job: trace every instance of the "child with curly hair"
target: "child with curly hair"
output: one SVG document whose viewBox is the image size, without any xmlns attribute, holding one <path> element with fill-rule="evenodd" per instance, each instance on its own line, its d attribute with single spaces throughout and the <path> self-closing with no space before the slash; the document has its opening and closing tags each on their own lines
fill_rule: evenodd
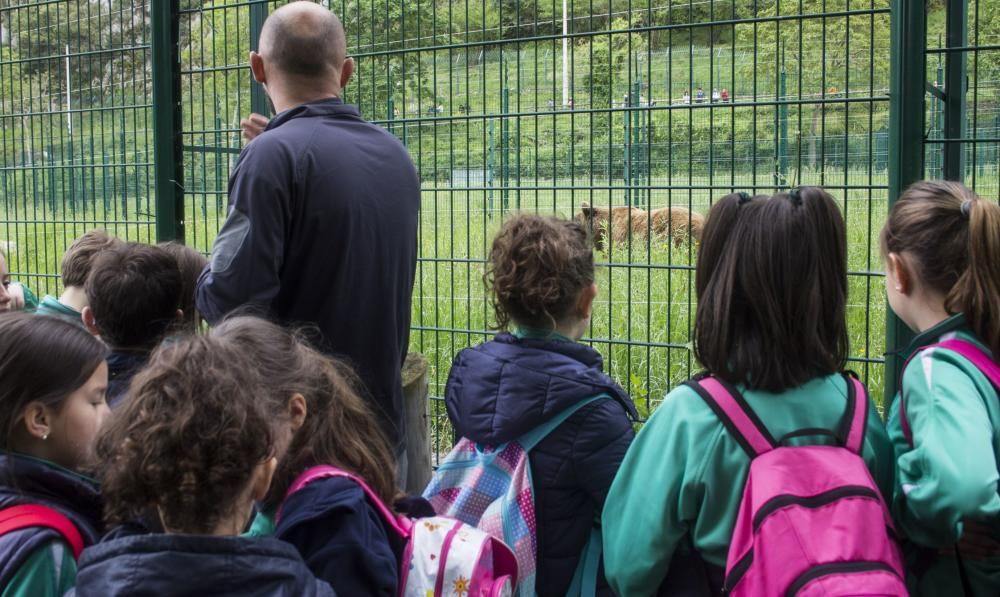
<svg viewBox="0 0 1000 597">
<path fill-rule="evenodd" d="M 153 595 L 273 595 L 334 596 L 331 587 L 312 576 L 294 547 L 276 539 L 240 537 L 254 511 L 254 502 L 266 496 L 275 467 L 275 438 L 259 387 L 246 382 L 251 373 L 246 361 L 228 345 L 214 338 L 191 337 L 157 349 L 146 368 L 134 380 L 129 400 L 115 414 L 98 442 L 97 453 L 104 465 L 100 474 L 109 526 L 126 522 L 154 511 L 166 532 L 113 538 L 85 551 L 81 559 L 75 594 L 80 596 Z"/>
<path fill-rule="evenodd" d="M 458 435 L 478 444 L 498 446 L 518 439 L 580 404 L 588 401 L 528 452 L 537 524 L 534 591 L 540 596 L 566 596 L 616 473 L 633 438 L 632 421 L 639 417 L 627 393 L 602 371 L 602 358 L 592 347 L 578 342 L 588 328 L 593 303 L 597 293 L 592 241 L 582 223 L 534 215 L 517 215 L 506 222 L 494 239 L 484 280 L 491 293 L 498 330 L 513 327 L 513 334 L 503 330 L 490 341 L 457 353 L 444 394 L 449 418 Z M 597 580 L 598 595 L 611 594 L 601 571 Z"/>
</svg>

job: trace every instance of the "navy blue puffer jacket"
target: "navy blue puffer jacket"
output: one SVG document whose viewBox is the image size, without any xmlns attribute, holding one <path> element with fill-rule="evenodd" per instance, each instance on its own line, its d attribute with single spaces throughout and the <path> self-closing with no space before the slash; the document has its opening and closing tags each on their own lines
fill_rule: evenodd
<svg viewBox="0 0 1000 597">
<path fill-rule="evenodd" d="M 223 597 L 336 597 L 333 589 L 326 583 L 315 578 L 308 570 L 295 548 L 277 539 L 154 534 L 132 536 L 104 542 L 85 550 L 81 558 L 76 587 L 67 597 L 111 597 L 169 595 L 176 597 L 200 597 L 204 595 Z"/>
<path fill-rule="evenodd" d="M 607 492 L 634 436 L 632 421 L 638 418 L 634 405 L 624 390 L 602 372 L 603 358 L 589 346 L 569 341 L 521 338 L 502 332 L 494 340 L 460 352 L 453 363 L 446 390 L 447 413 L 458 434 L 480 444 L 498 445 L 520 437 L 576 403 L 603 394 L 610 398 L 584 406 L 537 445 L 529 456 L 534 490 L 538 540 L 536 591 L 540 597 L 565 596 L 593 525 L 602 510 Z M 601 572 L 598 586 L 601 594 L 611 594 Z"/>
<path fill-rule="evenodd" d="M 70 519 L 81 535 L 86 546 L 97 543 L 102 529 L 100 492 L 96 481 L 39 459 L 7 452 L 0 452 L 0 509 L 27 504 L 39 504 L 55 509 Z M 35 552 L 38 548 L 53 540 L 62 539 L 58 532 L 47 528 L 33 527 L 7 533 L 0 537 L 0 587 L 5 588 L 20 568 Z"/>
</svg>

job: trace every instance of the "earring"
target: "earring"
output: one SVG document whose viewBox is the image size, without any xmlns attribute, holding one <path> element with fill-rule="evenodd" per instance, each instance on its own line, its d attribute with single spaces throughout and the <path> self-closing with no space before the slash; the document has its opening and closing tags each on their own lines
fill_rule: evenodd
<svg viewBox="0 0 1000 597">
<path fill-rule="evenodd" d="M 894 287 L 897 292 L 901 292 L 901 286 L 898 285 Z"/>
<path fill-rule="evenodd" d="M 48 436 L 48 434 L 47 433 L 42 436 L 43 441 L 47 440 Z"/>
</svg>

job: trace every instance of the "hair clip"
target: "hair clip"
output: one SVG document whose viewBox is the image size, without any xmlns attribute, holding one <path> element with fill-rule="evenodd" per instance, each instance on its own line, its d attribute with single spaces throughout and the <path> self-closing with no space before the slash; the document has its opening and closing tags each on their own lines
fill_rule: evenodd
<svg viewBox="0 0 1000 597">
<path fill-rule="evenodd" d="M 968 220 L 970 219 L 971 211 L 973 203 L 973 199 L 965 199 L 961 205 L 961 215 L 963 219 Z"/>
<path fill-rule="evenodd" d="M 798 188 L 793 189 L 788 193 L 791 200 L 797 205 L 802 205 L 802 199 L 800 193 L 800 188 L 796 187 Z"/>
<path fill-rule="evenodd" d="M 738 196 L 738 205 L 742 205 L 751 201 L 752 200 L 752 196 L 745 192 L 740 192 L 736 193 Z"/>
</svg>

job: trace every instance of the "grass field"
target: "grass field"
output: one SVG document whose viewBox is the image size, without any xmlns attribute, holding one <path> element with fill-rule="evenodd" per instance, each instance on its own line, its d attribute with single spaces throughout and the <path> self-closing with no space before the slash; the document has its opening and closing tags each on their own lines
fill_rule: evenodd
<svg viewBox="0 0 1000 597">
<path fill-rule="evenodd" d="M 455 352 L 490 337 L 491 308 L 482 284 L 483 262 L 493 235 L 507 215 L 517 210 L 572 216 L 584 201 L 597 206 L 623 205 L 625 193 L 619 182 L 592 188 L 590 181 L 537 181 L 528 189 L 512 189 L 508 195 L 509 211 L 501 210 L 502 192 L 491 190 L 452 189 L 444 183 L 425 182 L 419 232 L 420 256 L 413 296 L 411 350 L 423 352 L 429 360 L 435 434 L 447 449 L 446 417 L 440 399 Z M 693 280 L 697 246 L 688 242 L 679 247 L 661 239 L 637 240 L 624 245 L 612 244 L 597 254 L 599 294 L 587 340 L 605 356 L 607 371 L 633 395 L 642 415 L 648 415 L 671 389 L 698 370 L 689 347 L 695 304 Z M 852 366 L 868 384 L 873 397 L 881 399 L 883 384 L 884 329 L 886 310 L 877 236 L 888 209 L 884 178 L 853 172 L 846 178 L 827 178 L 826 184 L 845 210 L 848 231 L 850 283 L 848 317 Z M 105 212 L 101 205 L 72 212 L 65 208 L 50 213 L 45 205 L 14 210 L 8 203 L 1 208 L 0 235 L 10 244 L 10 271 L 40 293 L 58 293 L 58 263 L 63 250 L 78 235 L 92 227 L 104 227 L 131 240 L 148 241 L 154 234 L 153 221 L 142 201 L 134 212 Z M 651 207 L 684 206 L 705 214 L 713 198 L 729 192 L 721 188 L 711 191 L 707 188 L 730 181 L 696 179 L 656 181 L 647 196 Z M 214 195 L 207 194 L 203 212 L 201 198 L 189 195 L 185 222 L 189 243 L 208 252 L 220 222 Z M 774 183 L 769 176 L 758 179 L 756 189 L 766 193 Z M 738 190 L 754 190 L 753 181 L 740 176 Z"/>
</svg>

